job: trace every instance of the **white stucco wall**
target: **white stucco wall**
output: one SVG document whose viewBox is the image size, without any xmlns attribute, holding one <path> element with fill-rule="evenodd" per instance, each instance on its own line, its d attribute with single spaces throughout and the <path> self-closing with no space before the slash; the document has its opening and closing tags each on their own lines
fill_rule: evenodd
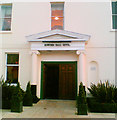
<svg viewBox="0 0 117 120">
<path fill-rule="evenodd" d="M 114 51 L 115 43 L 115 32 L 111 32 L 111 7 L 110 2 L 66 2 L 65 5 L 65 9 L 64 11 L 65 15 L 64 22 L 64 26 L 65 30 L 91 35 L 91 38 L 86 46 L 86 69 L 87 73 L 86 77 L 87 85 L 88 87 L 90 82 L 90 78 L 88 75 L 90 71 L 89 68 L 89 64 L 91 61 L 95 61 L 98 63 L 99 67 L 99 80 L 109 80 L 113 83 L 114 83 L 115 77 L 115 49 Z M 19 52 L 19 61 L 20 59 L 19 68 L 19 80 L 21 83 L 22 88 L 25 89 L 25 87 L 27 83 L 31 78 L 31 62 L 30 45 L 26 39 L 25 36 L 41 32 L 47 31 L 51 29 L 51 7 L 49 2 L 13 2 L 12 21 L 12 31 L 8 33 L 4 33 L 0 32 L 0 36 L 2 35 L 1 39 L 0 37 L 0 66 L 2 66 L 0 69 L 0 75 L 4 75 L 5 77 L 5 53 L 8 52 Z M 78 57 L 74 51 L 69 52 L 65 52 L 61 51 L 63 52 L 42 52 L 40 56 L 40 59 L 46 61 L 77 61 L 77 57 Z M 39 84 L 38 88 L 41 85 Z M 39 75 L 40 77 L 40 73 L 39 71 Z M 40 94 L 38 91 L 38 95 Z M 3 54 L 1 54 L 2 51 Z M 39 64 L 40 66 L 40 61 Z"/>
</svg>

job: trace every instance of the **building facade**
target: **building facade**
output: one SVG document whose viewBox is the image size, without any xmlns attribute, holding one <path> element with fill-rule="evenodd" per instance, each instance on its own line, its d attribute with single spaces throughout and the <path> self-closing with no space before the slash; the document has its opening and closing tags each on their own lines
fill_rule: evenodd
<svg viewBox="0 0 117 120">
<path fill-rule="evenodd" d="M 108 1 L 106 2 L 75 2 L 59 1 L 37 2 L 18 2 L 2 1 L 0 5 L 0 67 L 0 76 L 4 76 L 5 80 L 14 84 L 20 82 L 22 88 L 25 90 L 28 81 L 30 81 L 32 86 L 36 86 L 36 93 L 39 98 L 43 99 L 47 98 L 54 99 L 74 99 L 77 94 L 78 90 L 78 86 L 81 81 L 87 88 L 93 83 L 97 84 L 100 80 L 104 82 L 105 80 L 109 80 L 110 83 L 115 84 L 115 37 L 117 26 L 117 1 Z"/>
</svg>

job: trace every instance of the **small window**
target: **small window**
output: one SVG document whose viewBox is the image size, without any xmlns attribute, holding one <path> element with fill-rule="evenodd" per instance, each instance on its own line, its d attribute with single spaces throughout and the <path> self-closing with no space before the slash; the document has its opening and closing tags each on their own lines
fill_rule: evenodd
<svg viewBox="0 0 117 120">
<path fill-rule="evenodd" d="M 113 29 L 117 29 L 117 0 L 116 2 L 112 2 L 112 27 Z"/>
<path fill-rule="evenodd" d="M 51 28 L 52 30 L 57 29 L 63 29 L 64 17 L 64 3 L 51 3 Z"/>
<path fill-rule="evenodd" d="M 6 57 L 6 82 L 9 83 L 17 83 L 18 82 L 18 78 L 19 64 L 19 54 L 7 54 Z"/>
<path fill-rule="evenodd" d="M 0 6 L 1 10 L 0 13 L 1 11 L 0 20 L 0 30 L 3 31 L 11 31 L 11 17 L 12 9 L 12 5 L 2 5 Z"/>
</svg>

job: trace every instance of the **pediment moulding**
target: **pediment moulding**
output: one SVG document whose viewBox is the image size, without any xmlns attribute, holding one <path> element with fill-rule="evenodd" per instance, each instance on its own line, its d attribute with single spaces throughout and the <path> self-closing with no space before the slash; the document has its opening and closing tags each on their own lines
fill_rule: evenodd
<svg viewBox="0 0 117 120">
<path fill-rule="evenodd" d="M 26 37 L 29 42 L 33 42 L 48 41 L 54 41 L 52 40 L 57 41 L 62 41 L 60 40 L 65 41 L 82 41 L 86 42 L 90 39 L 90 35 L 82 34 L 74 32 L 63 30 L 52 30 L 44 32 L 43 32 L 27 36 Z"/>
</svg>

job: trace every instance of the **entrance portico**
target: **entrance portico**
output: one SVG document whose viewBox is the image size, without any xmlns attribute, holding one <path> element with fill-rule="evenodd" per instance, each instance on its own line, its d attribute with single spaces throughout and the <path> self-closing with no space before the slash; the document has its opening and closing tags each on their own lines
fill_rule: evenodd
<svg viewBox="0 0 117 120">
<path fill-rule="evenodd" d="M 40 93 L 42 89 L 41 90 L 42 85 L 41 83 L 42 79 L 41 79 L 43 72 L 42 74 L 41 67 L 41 62 L 48 61 L 50 61 L 50 58 L 49 60 L 46 56 L 46 60 L 42 59 L 41 57 L 42 57 L 44 53 L 51 51 L 51 53 L 53 53 L 52 57 L 51 55 L 51 61 L 65 61 L 63 62 L 72 61 L 77 61 L 77 87 L 79 82 L 83 82 L 84 85 L 86 85 L 86 75 L 85 70 L 86 72 L 85 63 L 86 65 L 85 61 L 86 57 L 85 52 L 85 46 L 87 43 L 90 37 L 91 36 L 87 35 L 71 32 L 63 30 L 53 30 L 45 32 L 37 34 L 36 34 L 29 36 L 27 36 L 27 40 L 28 40 L 31 46 L 32 64 L 32 74 L 31 85 L 36 85 L 37 87 L 37 96 L 40 97 L 41 97 Z M 64 59 L 66 60 L 54 58 L 55 55 L 57 55 L 57 52 L 58 52 L 60 51 L 63 53 L 61 54 L 59 52 L 59 57 L 58 55 L 57 57 L 61 58 L 61 55 L 63 54 L 67 51 L 68 52 L 72 51 L 76 52 L 77 59 L 74 59 L 70 60 L 66 58 Z M 65 56 L 67 56 L 66 53 Z"/>
</svg>

